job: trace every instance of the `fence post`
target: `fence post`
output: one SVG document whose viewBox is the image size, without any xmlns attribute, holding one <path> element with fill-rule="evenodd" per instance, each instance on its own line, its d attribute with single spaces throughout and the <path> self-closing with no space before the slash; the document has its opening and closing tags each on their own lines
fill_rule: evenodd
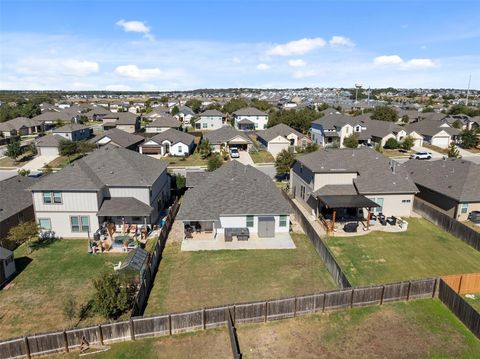
<svg viewBox="0 0 480 359">
<path fill-rule="evenodd" d="M 294 302 L 294 313 L 293 313 L 294 315 L 292 316 L 296 317 L 296 312 L 297 312 L 296 308 L 297 302 L 297 297 L 295 297 Z"/>
<path fill-rule="evenodd" d="M 317 295 L 314 294 L 313 305 L 314 303 L 314 312 L 313 310 L 314 313 L 317 312 L 316 303 L 316 299 Z"/>
<path fill-rule="evenodd" d="M 460 277 L 459 282 L 457 293 L 459 294 L 461 290 L 462 283 L 463 277 L 463 273 Z"/>
<path fill-rule="evenodd" d="M 383 303 L 384 298 L 385 286 L 382 286 L 382 291 L 380 301 L 380 305 L 384 304 Z"/>
<path fill-rule="evenodd" d="M 133 320 L 131 317 L 129 322 L 130 324 L 130 328 L 131 340 L 134 341 L 135 341 L 135 337 L 134 326 Z"/>
<path fill-rule="evenodd" d="M 265 309 L 264 322 L 267 322 L 268 308 L 268 301 L 266 301 L 265 304 Z"/>
<path fill-rule="evenodd" d="M 438 278 L 435 278 L 435 281 L 432 293 L 432 298 L 434 298 L 436 293 L 437 287 L 439 285 L 439 281 Z"/>
<path fill-rule="evenodd" d="M 169 313 L 168 318 L 169 335 L 171 336 L 172 334 L 172 327 L 171 316 Z"/>
<path fill-rule="evenodd" d="M 69 351 L 68 338 L 65 330 L 64 329 L 63 334 L 64 342 L 65 352 L 68 353 L 69 353 Z"/>
<path fill-rule="evenodd" d="M 354 292 L 354 289 L 352 289 L 351 292 L 350 304 L 350 308 L 353 308 Z"/>
<path fill-rule="evenodd" d="M 410 297 L 411 281 L 409 281 L 407 293 L 407 296 L 406 301 L 409 301 Z"/>
<path fill-rule="evenodd" d="M 29 359 L 31 358 L 30 345 L 29 347 L 28 337 L 26 336 L 24 337 L 24 341 L 27 357 Z"/>
<path fill-rule="evenodd" d="M 205 330 L 206 328 L 206 322 L 205 324 L 206 319 L 206 315 L 205 308 L 203 308 L 202 311 L 202 329 Z"/>
<path fill-rule="evenodd" d="M 100 344 L 103 346 L 104 345 L 103 332 L 101 325 L 98 325 L 98 333 L 100 341 Z"/>
</svg>

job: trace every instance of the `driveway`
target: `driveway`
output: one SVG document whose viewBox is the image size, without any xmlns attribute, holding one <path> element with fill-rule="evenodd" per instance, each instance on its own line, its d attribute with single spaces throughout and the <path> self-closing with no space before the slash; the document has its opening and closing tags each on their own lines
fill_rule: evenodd
<svg viewBox="0 0 480 359">
<path fill-rule="evenodd" d="M 59 156 L 43 156 L 41 155 L 36 157 L 22 167 L 22 169 L 33 171 L 39 171 L 43 168 L 45 164 L 47 164 L 57 158 Z"/>
<path fill-rule="evenodd" d="M 239 158 L 235 159 L 237 160 L 241 163 L 245 165 L 249 165 L 254 166 L 254 163 L 251 157 L 248 152 L 249 151 L 239 151 Z"/>
</svg>

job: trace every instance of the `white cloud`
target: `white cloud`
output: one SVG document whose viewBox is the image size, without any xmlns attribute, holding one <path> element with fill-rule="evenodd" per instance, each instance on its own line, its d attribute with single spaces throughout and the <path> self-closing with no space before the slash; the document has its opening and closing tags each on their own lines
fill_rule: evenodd
<svg viewBox="0 0 480 359">
<path fill-rule="evenodd" d="M 398 66 L 399 68 L 407 70 L 412 69 L 420 69 L 433 68 L 437 66 L 433 60 L 426 58 L 415 59 L 411 59 L 407 61 L 403 60 L 400 56 L 396 55 L 385 55 L 377 57 L 373 60 L 374 65 L 383 66 Z"/>
<path fill-rule="evenodd" d="M 153 35 L 150 34 L 151 29 L 147 26 L 145 22 L 139 21 L 125 21 L 123 18 L 116 23 L 116 25 L 122 27 L 125 32 L 129 32 L 142 33 L 146 38 L 153 39 Z"/>
<path fill-rule="evenodd" d="M 259 70 L 266 70 L 270 69 L 270 66 L 269 65 L 264 63 L 261 63 L 259 64 L 255 67 Z"/>
<path fill-rule="evenodd" d="M 273 47 L 267 51 L 267 55 L 278 56 L 302 55 L 310 52 L 318 48 L 324 47 L 327 43 L 321 38 L 305 38 L 293 41 L 283 44 L 277 45 Z"/>
<path fill-rule="evenodd" d="M 288 61 L 288 65 L 292 67 L 302 67 L 306 65 L 306 62 L 304 60 L 300 59 L 293 59 Z"/>
<path fill-rule="evenodd" d="M 329 41 L 330 46 L 335 47 L 342 47 L 340 46 L 349 47 L 354 47 L 355 45 L 350 39 L 342 36 L 333 36 Z"/>
<path fill-rule="evenodd" d="M 312 70 L 298 70 L 300 71 L 295 71 L 293 74 L 293 78 L 298 79 L 303 79 L 317 76 L 320 74 L 316 71 Z"/>
<path fill-rule="evenodd" d="M 136 65 L 129 64 L 127 65 L 117 66 L 114 72 L 122 77 L 126 77 L 132 79 L 138 80 L 161 79 L 172 79 L 178 76 L 182 76 L 183 72 L 180 70 L 173 69 L 175 70 L 163 71 L 158 68 L 140 68 Z"/>
<path fill-rule="evenodd" d="M 374 62 L 375 65 L 395 65 L 402 64 L 403 62 L 402 58 L 400 56 L 396 55 L 382 55 L 384 56 L 379 56 L 375 58 L 373 62 Z"/>
</svg>

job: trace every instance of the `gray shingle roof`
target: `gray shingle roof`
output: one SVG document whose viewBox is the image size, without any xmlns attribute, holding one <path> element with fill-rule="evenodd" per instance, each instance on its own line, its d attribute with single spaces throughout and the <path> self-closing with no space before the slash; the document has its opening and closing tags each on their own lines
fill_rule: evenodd
<svg viewBox="0 0 480 359">
<path fill-rule="evenodd" d="M 235 160 L 228 162 L 210 174 L 194 188 L 187 190 L 177 218 L 181 220 L 216 220 L 223 215 L 243 215 L 292 214 L 292 208 L 268 176 L 253 167 L 244 165 Z"/>
<path fill-rule="evenodd" d="M 224 117 L 224 114 L 221 112 L 215 109 L 209 109 L 211 110 L 207 110 L 199 114 L 200 117 L 205 116 L 211 116 L 209 117 L 215 116 L 220 117 Z"/>
<path fill-rule="evenodd" d="M 18 117 L 11 120 L 1 123 L 0 124 L 0 131 L 6 131 L 4 132 L 15 130 L 17 131 L 23 127 L 28 127 L 39 126 L 43 123 L 42 122 L 34 118 L 30 119 L 31 118 L 22 117 Z"/>
<path fill-rule="evenodd" d="M 188 188 L 192 188 L 197 186 L 208 176 L 209 172 L 197 171 L 187 171 L 186 174 L 186 185 L 184 185 Z"/>
<path fill-rule="evenodd" d="M 419 191 L 403 165 L 391 160 L 372 149 L 364 148 L 356 149 L 323 149 L 298 157 L 296 160 L 315 173 L 358 173 L 357 178 L 353 182 L 359 194 L 380 193 L 414 193 Z"/>
<path fill-rule="evenodd" d="M 195 139 L 193 135 L 174 129 L 171 128 L 154 136 L 150 139 L 154 141 L 159 144 L 166 140 L 171 141 L 172 145 L 180 142 L 184 144 L 189 145 L 193 143 Z"/>
<path fill-rule="evenodd" d="M 146 127 L 164 127 L 179 128 L 181 125 L 180 121 L 179 121 L 172 116 L 167 114 L 165 114 L 151 123 L 146 125 Z"/>
<path fill-rule="evenodd" d="M 81 124 L 71 123 L 72 124 L 67 124 L 58 128 L 55 129 L 51 132 L 56 133 L 60 133 L 71 132 L 88 129 L 90 128 L 86 126 Z"/>
<path fill-rule="evenodd" d="M 95 143 L 106 137 L 110 138 L 112 142 L 122 147 L 127 148 L 133 145 L 138 144 L 144 141 L 143 137 L 139 135 L 128 133 L 122 130 L 114 128 L 103 133 L 98 135 L 89 141 Z"/>
<path fill-rule="evenodd" d="M 312 122 L 312 124 L 316 124 L 321 125 L 325 129 L 331 129 L 343 127 L 347 124 L 353 125 L 359 123 L 362 119 L 355 117 L 350 116 L 343 114 L 330 114 L 332 115 L 327 115 L 319 119 Z"/>
<path fill-rule="evenodd" d="M 296 130 L 285 124 L 281 123 L 262 131 L 257 131 L 257 136 L 263 139 L 267 142 L 271 141 L 273 139 L 279 136 L 285 137 L 293 133 L 293 134 L 297 135 L 299 139 L 306 137 Z"/>
<path fill-rule="evenodd" d="M 28 189 L 32 185 L 38 182 L 39 180 L 35 178 L 22 176 L 14 176 L 14 177 L 1 181 L 0 182 L 0 222 L 1 222 L 15 214 L 33 205 L 32 196 Z"/>
<path fill-rule="evenodd" d="M 460 134 L 460 130 L 450 127 L 439 127 L 443 124 L 441 121 L 431 120 L 421 120 L 411 124 L 406 127 L 407 132 L 415 131 L 415 132 L 420 134 L 424 136 L 433 136 L 437 134 L 443 130 L 451 135 L 456 135 Z"/>
<path fill-rule="evenodd" d="M 102 204 L 96 216 L 149 216 L 153 210 L 153 208 L 145 203 L 135 198 L 131 197 L 112 197 L 114 198 L 105 199 Z"/>
<path fill-rule="evenodd" d="M 320 196 L 346 195 L 356 195 L 357 191 L 353 185 L 354 184 L 350 185 L 325 185 L 320 188 L 314 192 L 315 195 Z"/>
<path fill-rule="evenodd" d="M 139 115 L 128 112 L 119 112 L 115 113 L 109 114 L 103 117 L 104 122 L 112 122 L 118 125 L 133 125 L 137 124 L 138 116 Z"/>
<path fill-rule="evenodd" d="M 246 107 L 248 108 L 243 108 L 238 110 L 232 113 L 236 116 L 267 116 L 267 113 L 252 107 Z"/>
<path fill-rule="evenodd" d="M 58 147 L 60 141 L 65 138 L 59 135 L 52 134 L 48 134 L 35 140 L 35 146 L 38 147 Z"/>
<path fill-rule="evenodd" d="M 75 190 L 96 191 L 101 189 L 105 186 L 138 187 L 144 187 L 151 186 L 167 168 L 167 162 L 162 160 L 155 159 L 121 147 L 116 147 L 107 145 L 78 160 L 61 170 L 43 178 L 30 189 L 35 190 Z"/>
<path fill-rule="evenodd" d="M 448 160 L 428 161 L 421 161 L 411 160 L 406 163 L 406 167 L 410 176 L 411 176 L 416 184 L 427 188 L 461 202 L 476 202 L 480 201 L 480 166 L 470 161 L 458 159 L 446 159 Z"/>
<path fill-rule="evenodd" d="M 61 111 L 57 112 L 45 112 L 37 116 L 33 117 L 34 120 L 41 121 L 41 122 L 50 121 L 51 122 L 60 120 L 63 121 L 70 121 L 79 114 L 73 114 L 69 112 Z"/>
<path fill-rule="evenodd" d="M 230 126 L 224 126 L 216 130 L 210 131 L 204 135 L 204 138 L 209 141 L 210 144 L 221 144 L 225 143 L 238 136 L 239 136 L 245 140 L 249 143 L 252 143 L 249 137 L 243 132 L 237 130 Z"/>
</svg>

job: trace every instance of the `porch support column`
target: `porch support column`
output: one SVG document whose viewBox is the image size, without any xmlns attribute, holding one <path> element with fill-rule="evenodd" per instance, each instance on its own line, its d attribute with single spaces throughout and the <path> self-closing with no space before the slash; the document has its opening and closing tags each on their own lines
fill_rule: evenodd
<svg viewBox="0 0 480 359">
<path fill-rule="evenodd" d="M 369 229 L 370 225 L 370 224 L 371 208 L 369 208 L 371 207 L 367 208 L 367 229 Z"/>
<path fill-rule="evenodd" d="M 333 222 L 332 226 L 333 224 L 332 232 L 335 228 L 336 213 L 336 209 L 333 209 L 332 224 Z"/>
</svg>

